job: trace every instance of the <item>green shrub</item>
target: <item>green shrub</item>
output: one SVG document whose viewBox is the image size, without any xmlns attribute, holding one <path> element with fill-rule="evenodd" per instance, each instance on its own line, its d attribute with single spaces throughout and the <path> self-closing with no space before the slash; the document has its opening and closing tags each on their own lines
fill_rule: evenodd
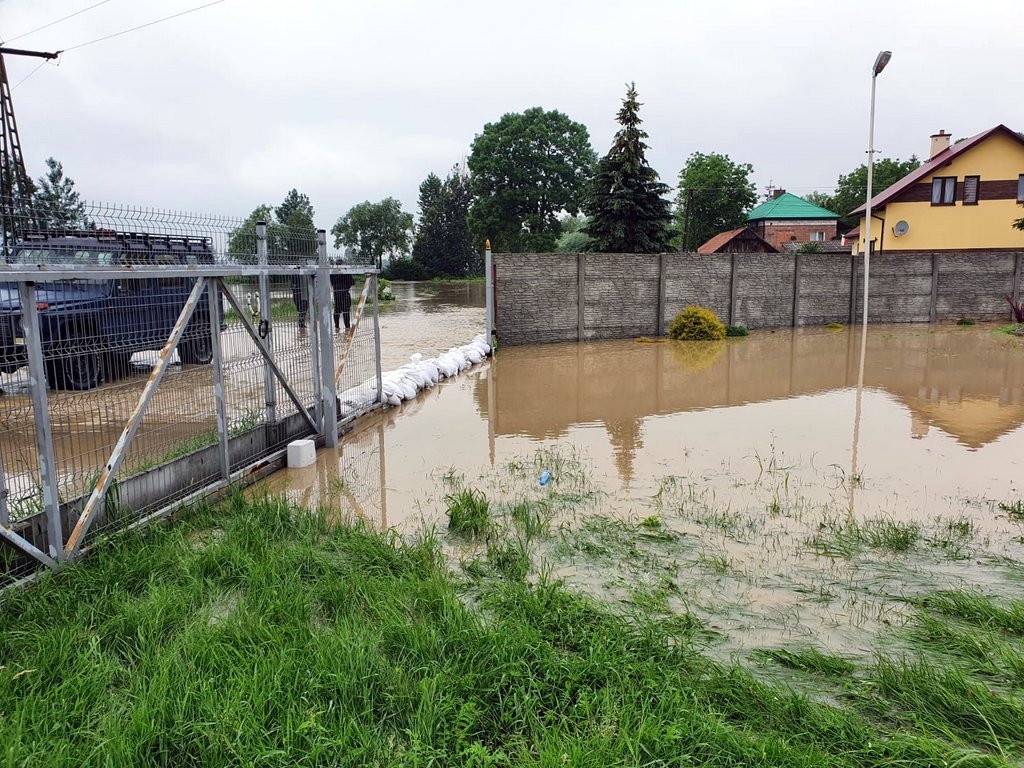
<svg viewBox="0 0 1024 768">
<path fill-rule="evenodd" d="M 830 322 L 824 327 L 828 330 L 832 331 L 836 331 L 843 330 L 844 327 L 842 323 L 836 322 Z"/>
<path fill-rule="evenodd" d="M 749 335 L 748 329 L 743 325 L 730 325 L 726 327 L 725 335 L 728 337 L 745 337 Z"/>
<path fill-rule="evenodd" d="M 392 290 L 390 281 L 384 278 L 378 278 L 378 286 L 377 290 L 379 302 L 388 302 L 395 301 L 395 297 Z"/>
<path fill-rule="evenodd" d="M 957 321 L 956 325 L 961 326 L 973 326 L 975 323 L 975 321 L 969 318 L 964 317 L 960 317 Z"/>
<path fill-rule="evenodd" d="M 431 276 L 425 266 L 418 262 L 410 258 L 390 260 L 381 272 L 381 277 L 391 280 L 402 280 L 417 281 L 430 279 Z"/>
<path fill-rule="evenodd" d="M 712 341 L 725 339 L 726 329 L 724 325 L 712 311 L 706 308 L 698 306 L 689 306 L 676 315 L 669 328 L 670 339 L 690 341 Z"/>
</svg>

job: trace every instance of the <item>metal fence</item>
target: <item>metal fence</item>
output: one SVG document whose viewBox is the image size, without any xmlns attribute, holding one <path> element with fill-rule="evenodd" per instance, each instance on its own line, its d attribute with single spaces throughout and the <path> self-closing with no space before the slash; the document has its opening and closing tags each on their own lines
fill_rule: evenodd
<svg viewBox="0 0 1024 768">
<path fill-rule="evenodd" d="M 294 438 L 315 436 L 328 446 L 337 444 L 339 429 L 357 416 L 378 407 L 381 378 L 376 269 L 372 265 L 346 264 L 328 250 L 325 232 L 235 219 L 96 205 L 85 207 L 86 220 L 64 228 L 34 221 L 4 239 L 6 255 L 0 273 L 0 584 L 26 576 L 43 564 L 53 568 L 80 555 L 103 531 L 138 525 L 185 502 L 216 491 L 275 462 Z"/>
</svg>

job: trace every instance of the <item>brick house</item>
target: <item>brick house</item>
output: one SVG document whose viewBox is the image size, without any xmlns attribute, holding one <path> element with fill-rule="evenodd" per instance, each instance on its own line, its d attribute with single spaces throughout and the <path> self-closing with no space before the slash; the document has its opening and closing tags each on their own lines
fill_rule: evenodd
<svg viewBox="0 0 1024 768">
<path fill-rule="evenodd" d="M 825 242 L 839 237 L 839 215 L 811 203 L 782 189 L 774 191 L 772 198 L 752 209 L 747 216 L 749 225 L 761 237 L 780 251 L 784 250 L 787 243 Z"/>
</svg>

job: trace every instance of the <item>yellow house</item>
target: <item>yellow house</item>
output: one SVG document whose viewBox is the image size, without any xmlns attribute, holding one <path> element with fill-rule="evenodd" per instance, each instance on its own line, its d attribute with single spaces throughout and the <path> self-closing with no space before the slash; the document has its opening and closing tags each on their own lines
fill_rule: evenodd
<svg viewBox="0 0 1024 768">
<path fill-rule="evenodd" d="M 1003 125 L 998 126 L 950 147 L 950 135 L 942 132 L 931 137 L 931 158 L 918 168 L 874 197 L 872 201 L 872 228 L 873 252 L 1003 250 L 1024 251 L 1024 231 L 1013 228 L 1012 222 L 1024 216 L 1024 209 L 1018 205 L 1024 201 L 1024 137 Z M 851 234 L 854 253 L 864 251 L 865 205 L 850 214 L 860 217 L 860 227 Z"/>
</svg>

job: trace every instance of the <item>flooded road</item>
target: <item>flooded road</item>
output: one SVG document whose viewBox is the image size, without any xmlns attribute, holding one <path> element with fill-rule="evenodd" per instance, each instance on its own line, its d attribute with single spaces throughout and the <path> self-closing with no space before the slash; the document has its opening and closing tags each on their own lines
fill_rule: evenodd
<svg viewBox="0 0 1024 768">
<path fill-rule="evenodd" d="M 526 500 L 560 508 L 542 558 L 560 575 L 593 593 L 627 598 L 636 587 L 655 578 L 661 566 L 632 567 L 628 555 L 593 560 L 594 542 L 581 541 L 579 523 L 597 537 L 637 532 L 639 522 L 654 516 L 676 536 L 664 554 L 679 592 L 670 602 L 702 613 L 732 638 L 722 647 L 732 650 L 804 637 L 853 651 L 876 628 L 898 622 L 906 597 L 943 586 L 1017 590 L 1024 558 L 1024 520 L 1013 513 L 1024 492 L 1024 342 L 983 327 L 890 326 L 870 329 L 856 467 L 852 466 L 860 332 L 813 329 L 769 331 L 716 343 L 595 342 L 501 349 L 493 360 L 364 425 L 310 470 L 281 472 L 269 479 L 266 487 L 411 533 L 429 524 L 445 530 L 445 495 L 456 487 L 479 488 L 498 506 Z M 460 558 L 472 557 L 480 546 L 448 540 Z M 558 490 L 558 471 L 572 476 L 573 491 Z M 905 551 L 885 538 L 894 531 L 911 541 Z M 536 479 L 545 467 L 556 477 L 546 489 Z M 619 531 L 602 530 L 595 520 L 612 521 Z"/>
</svg>

